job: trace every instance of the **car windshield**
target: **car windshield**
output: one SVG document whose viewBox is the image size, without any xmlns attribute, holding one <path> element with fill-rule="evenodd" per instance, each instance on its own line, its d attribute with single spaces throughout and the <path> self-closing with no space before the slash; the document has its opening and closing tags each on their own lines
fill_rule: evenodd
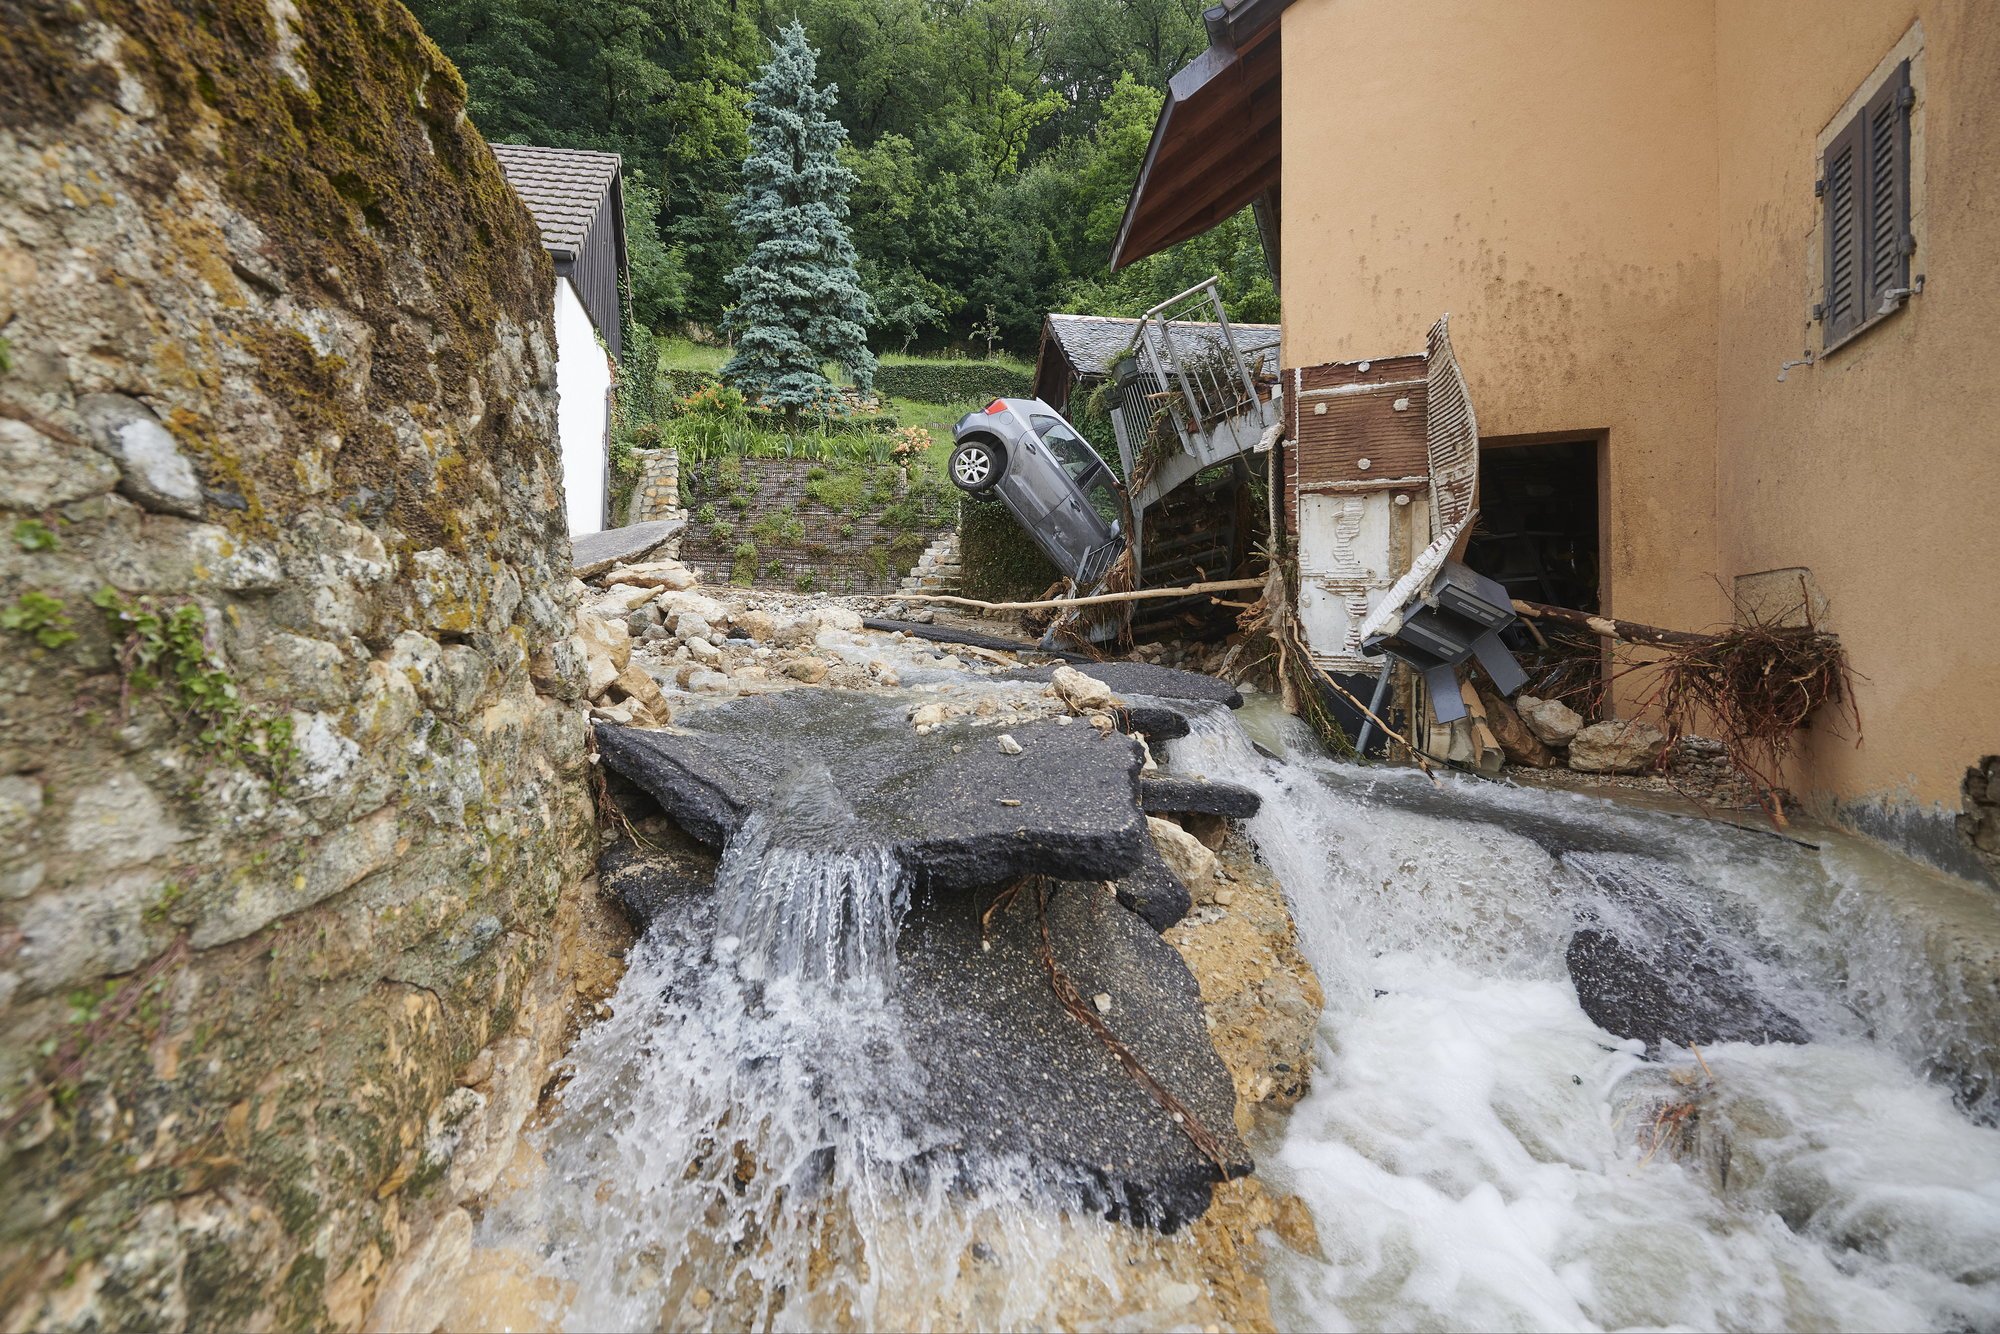
<svg viewBox="0 0 2000 1334">
<path fill-rule="evenodd" d="M 1100 460 L 1087 443 L 1059 418 L 1037 414 L 1031 418 L 1031 425 L 1049 449 L 1053 457 L 1062 465 L 1072 481 L 1080 482 L 1092 470 L 1100 465 Z"/>
</svg>

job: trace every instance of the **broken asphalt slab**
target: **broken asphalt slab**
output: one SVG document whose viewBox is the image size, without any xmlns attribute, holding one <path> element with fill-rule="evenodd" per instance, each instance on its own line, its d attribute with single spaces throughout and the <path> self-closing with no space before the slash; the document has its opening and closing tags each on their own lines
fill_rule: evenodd
<svg viewBox="0 0 2000 1334">
<path fill-rule="evenodd" d="M 607 572 L 619 564 L 640 560 L 654 552 L 683 530 L 684 520 L 676 518 L 652 521 L 585 535 L 572 540 L 572 564 L 575 578 L 588 579 Z"/>
<path fill-rule="evenodd" d="M 1172 775 L 1147 773 L 1142 776 L 1140 786 L 1142 808 L 1149 814 L 1205 814 L 1237 819 L 1247 819 L 1255 815 L 1261 807 L 1261 797 L 1254 791 L 1234 784 L 1201 780 Z"/>
<path fill-rule="evenodd" d="M 1698 945 L 1672 940 L 1637 946 L 1603 930 L 1581 929 L 1574 935 L 1564 957 L 1584 1012 L 1602 1028 L 1621 1037 L 1639 1039 L 1655 1052 L 1663 1042 L 1701 1046 L 1726 1042 L 1767 1043 L 1805 1043 L 1809 1036 L 1794 1018 L 1763 999 L 1737 971 L 1703 954 Z"/>
<path fill-rule="evenodd" d="M 714 848 L 722 845 L 752 811 L 768 805 L 779 778 L 805 764 L 825 764 L 834 788 L 852 805 L 862 842 L 891 850 L 928 886 L 966 890 L 1032 874 L 1112 881 L 1139 868 L 1152 847 L 1138 799 L 1139 747 L 1123 736 L 1040 721 L 1011 728 L 1021 753 L 1002 753 L 996 728 L 949 726 L 918 736 L 906 718 L 907 700 L 858 692 L 812 690 L 759 696 L 687 715 L 670 730 L 640 730 L 602 722 L 595 725 L 599 752 L 605 764 L 647 792 L 688 832 Z"/>
<path fill-rule="evenodd" d="M 1053 993 L 1041 959 L 1039 924 L 1032 885 L 992 917 L 985 949 L 979 919 L 987 898 L 934 898 L 916 905 L 901 934 L 897 991 L 913 1055 L 929 1077 L 923 1115 L 933 1132 L 943 1132 L 961 1173 L 976 1182 L 982 1171 L 1026 1162 L 1048 1184 L 1094 1211 L 1171 1231 L 1204 1212 L 1220 1171 Z M 1103 1021 L 1152 1076 L 1188 1107 L 1222 1146 L 1232 1177 L 1250 1171 L 1252 1159 L 1235 1132 L 1233 1082 L 1208 1038 L 1198 986 L 1178 953 L 1096 884 L 1051 885 L 1048 906 L 1052 953 L 1088 1003 L 1103 995 Z"/>
</svg>

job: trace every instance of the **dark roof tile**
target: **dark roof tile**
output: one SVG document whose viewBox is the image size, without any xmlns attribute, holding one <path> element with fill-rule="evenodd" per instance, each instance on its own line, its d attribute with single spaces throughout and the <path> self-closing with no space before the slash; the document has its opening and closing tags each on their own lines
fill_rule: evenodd
<svg viewBox="0 0 2000 1334">
<path fill-rule="evenodd" d="M 620 170 L 621 158 L 616 153 L 495 143 L 491 146 L 508 180 L 537 222 L 545 248 L 560 258 L 575 257 L 608 194 L 608 188 Z"/>
</svg>

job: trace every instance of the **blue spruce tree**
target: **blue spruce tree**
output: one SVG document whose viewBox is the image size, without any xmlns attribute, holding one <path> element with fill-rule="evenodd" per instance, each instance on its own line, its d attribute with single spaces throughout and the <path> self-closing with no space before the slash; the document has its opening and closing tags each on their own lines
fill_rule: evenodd
<svg viewBox="0 0 2000 1334">
<path fill-rule="evenodd" d="M 865 342 L 872 311 L 855 269 L 856 255 L 847 229 L 848 196 L 856 178 L 837 158 L 847 132 L 832 115 L 835 87 L 816 88 L 816 56 L 800 23 L 793 21 L 773 43 L 773 57 L 752 87 L 750 151 L 742 166 L 743 190 L 732 205 L 738 231 L 749 243 L 749 256 L 727 278 L 737 302 L 723 322 L 736 336 L 737 348 L 721 375 L 767 406 L 783 407 L 788 414 L 825 401 L 832 387 L 820 370 L 827 361 L 843 365 L 863 390 L 871 389 L 876 363 Z"/>
</svg>

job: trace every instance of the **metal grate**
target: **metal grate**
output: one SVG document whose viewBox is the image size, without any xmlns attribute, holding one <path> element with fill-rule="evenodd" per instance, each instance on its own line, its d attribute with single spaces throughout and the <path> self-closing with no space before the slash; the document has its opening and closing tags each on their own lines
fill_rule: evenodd
<svg viewBox="0 0 2000 1334">
<path fill-rule="evenodd" d="M 1149 401 L 1167 407 L 1185 449 L 1197 450 L 1198 438 L 1228 419 L 1256 409 L 1259 401 L 1255 381 L 1236 342 L 1213 277 L 1149 309 L 1139 323 L 1138 349 Z"/>
</svg>

